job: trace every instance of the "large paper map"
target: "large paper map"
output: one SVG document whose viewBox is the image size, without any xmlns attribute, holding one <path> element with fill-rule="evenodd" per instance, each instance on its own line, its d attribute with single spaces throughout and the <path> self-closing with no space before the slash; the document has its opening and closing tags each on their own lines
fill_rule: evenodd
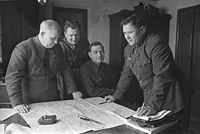
<svg viewBox="0 0 200 134">
<path fill-rule="evenodd" d="M 114 114 L 112 114 L 112 112 L 118 114 L 122 116 L 124 115 L 125 118 L 132 115 L 134 111 L 116 104 L 115 103 L 99 104 L 101 102 L 106 101 L 100 97 L 96 97 L 94 98 L 82 99 L 74 100 L 58 101 L 30 104 L 31 109 L 29 113 L 21 114 L 22 116 L 31 127 L 32 128 L 38 132 L 42 134 L 72 134 L 81 133 L 93 130 L 97 130 L 118 126 L 126 123 L 124 121 Z M 58 120 L 57 123 L 50 125 L 39 125 L 37 121 L 42 115 L 56 115 Z M 83 115 L 87 117 L 96 121 L 98 122 L 96 122 L 83 120 L 78 117 L 77 118 L 77 114 Z"/>
</svg>

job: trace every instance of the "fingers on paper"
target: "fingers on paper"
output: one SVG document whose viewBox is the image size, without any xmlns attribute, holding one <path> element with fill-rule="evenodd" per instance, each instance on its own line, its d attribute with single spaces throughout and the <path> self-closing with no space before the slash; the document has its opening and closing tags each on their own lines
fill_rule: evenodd
<svg viewBox="0 0 200 134">
<path fill-rule="evenodd" d="M 105 97 L 106 102 L 110 103 L 108 102 L 114 102 L 115 100 L 114 96 L 110 95 L 106 96 Z"/>
<path fill-rule="evenodd" d="M 30 108 L 27 104 L 20 104 L 22 105 L 18 105 L 13 108 L 18 111 L 20 113 L 25 113 L 29 112 Z"/>
<path fill-rule="evenodd" d="M 136 112 L 137 112 L 137 115 L 140 116 L 146 116 L 150 114 L 151 112 L 151 110 L 145 107 L 139 107 Z"/>
</svg>

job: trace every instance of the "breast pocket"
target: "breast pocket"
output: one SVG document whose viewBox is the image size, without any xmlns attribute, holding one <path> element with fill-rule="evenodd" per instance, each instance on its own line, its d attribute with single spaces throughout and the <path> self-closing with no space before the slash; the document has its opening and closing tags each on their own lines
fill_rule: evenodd
<svg viewBox="0 0 200 134">
<path fill-rule="evenodd" d="M 140 54 L 138 65 L 140 67 L 145 66 L 149 64 L 151 64 L 151 59 L 146 56 L 143 54 L 141 56 Z"/>
<path fill-rule="evenodd" d="M 133 61 L 132 63 L 132 59 L 129 57 L 127 57 L 126 60 L 126 64 L 128 67 L 132 67 Z"/>
<path fill-rule="evenodd" d="M 147 77 L 151 77 L 149 76 L 153 75 L 153 74 L 152 70 L 153 72 L 153 67 L 151 59 L 145 56 L 141 56 L 143 57 L 140 57 L 138 64 L 138 67 L 137 67 L 140 74 L 146 78 Z"/>
</svg>

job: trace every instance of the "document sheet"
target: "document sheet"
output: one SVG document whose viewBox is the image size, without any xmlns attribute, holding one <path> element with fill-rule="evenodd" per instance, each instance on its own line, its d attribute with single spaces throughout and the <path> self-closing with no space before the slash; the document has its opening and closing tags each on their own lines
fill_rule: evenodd
<svg viewBox="0 0 200 134">
<path fill-rule="evenodd" d="M 12 108 L 0 108 L 0 121 L 3 121 L 8 118 L 12 116 L 18 112 Z"/>
<path fill-rule="evenodd" d="M 21 113 L 21 115 L 29 125 L 35 131 L 40 134 L 74 134 L 83 133 L 89 131 L 94 131 L 119 126 L 124 124 L 129 126 L 140 131 L 150 134 L 155 134 L 177 123 L 176 121 L 157 127 L 153 128 L 141 127 L 135 122 L 126 118 L 134 115 L 135 111 L 115 103 L 105 103 L 105 99 L 98 97 L 93 98 L 80 99 L 74 100 L 56 101 L 40 103 L 35 103 L 30 105 L 31 109 L 29 113 Z M 47 125 L 39 125 L 38 120 L 40 117 L 46 115 L 57 115 L 57 121 L 55 124 Z"/>
<path fill-rule="evenodd" d="M 137 114 L 133 114 L 133 117 L 140 119 L 142 119 L 146 121 L 153 121 L 158 120 L 163 118 L 171 112 L 172 111 L 165 110 L 163 110 L 154 115 L 148 116 L 138 116 Z"/>
<path fill-rule="evenodd" d="M 21 115 L 26 121 L 30 126 L 32 128 L 38 132 L 42 134 L 74 134 L 81 133 L 93 130 L 97 130 L 114 127 L 120 125 L 124 124 L 126 123 L 115 115 L 103 109 L 100 105 L 105 105 L 103 104 L 98 104 L 103 101 L 105 100 L 99 97 L 96 98 L 80 99 L 74 100 L 58 101 L 39 103 L 32 104 L 30 105 L 31 109 L 30 112 L 22 114 Z M 38 119 L 44 115 L 56 115 L 58 120 L 55 124 L 47 125 L 39 125 L 38 123 Z M 129 116 L 133 114 L 130 111 L 125 113 L 126 109 L 125 107 L 121 107 L 118 104 L 119 107 L 114 107 L 110 105 L 115 103 L 113 103 L 107 104 L 109 103 L 106 104 L 111 106 L 107 106 L 107 109 L 112 109 L 112 107 L 114 112 L 121 111 L 123 111 L 123 108 L 125 108 L 124 110 L 125 116 Z M 93 121 L 83 120 L 76 115 L 82 115 L 87 117 L 90 119 L 95 120 Z"/>
</svg>

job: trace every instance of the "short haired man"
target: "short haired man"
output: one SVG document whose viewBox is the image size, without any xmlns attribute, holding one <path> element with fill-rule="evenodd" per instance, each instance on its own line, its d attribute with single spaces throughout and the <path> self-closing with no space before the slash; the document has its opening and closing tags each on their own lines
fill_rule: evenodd
<svg viewBox="0 0 200 134">
<path fill-rule="evenodd" d="M 64 33 L 64 37 L 59 43 L 61 46 L 65 56 L 65 59 L 69 62 L 75 82 L 79 90 L 80 89 L 81 91 L 82 87 L 79 77 L 79 69 L 81 65 L 89 60 L 88 51 L 89 43 L 88 39 L 84 36 L 81 35 L 81 29 L 80 24 L 76 21 L 70 20 L 72 21 L 67 20 L 64 24 L 64 29 L 63 27 Z M 62 84 L 62 79 L 63 78 L 59 79 L 60 86 L 59 87 L 62 91 L 65 87 Z M 67 96 L 67 98 L 70 98 L 72 96 Z"/>
<path fill-rule="evenodd" d="M 185 106 L 183 98 L 183 90 L 176 86 L 177 81 L 176 72 L 176 67 L 171 50 L 160 35 L 152 33 L 148 28 L 145 22 L 143 17 L 139 15 L 133 14 L 127 18 L 122 21 L 122 26 L 124 35 L 126 40 L 127 40 L 128 44 L 125 49 L 124 53 L 125 57 L 125 64 L 118 83 L 116 92 L 112 95 L 106 96 L 105 99 L 109 102 L 111 102 L 121 98 L 129 85 L 131 84 L 130 81 L 132 76 L 135 75 L 143 91 L 144 97 L 144 103 L 143 107 L 138 107 L 137 114 L 140 116 L 145 115 L 150 116 L 148 115 L 153 115 L 162 110 L 170 110 L 172 114 L 183 111 Z"/>
<path fill-rule="evenodd" d="M 33 103 L 47 101 L 54 101 L 60 99 L 59 92 L 57 89 L 56 75 L 59 71 L 63 77 L 65 83 L 67 87 L 68 93 L 73 93 L 73 98 L 81 98 L 82 94 L 78 91 L 76 87 L 70 72 L 68 63 L 63 59 L 63 55 L 64 55 L 60 46 L 56 45 L 61 32 L 59 24 L 53 20 L 46 20 L 41 23 L 40 28 L 39 34 L 35 37 L 33 37 L 19 43 L 14 49 L 11 56 L 8 66 L 6 74 L 6 87 L 10 101 L 11 101 L 12 106 L 20 112 L 24 113 L 29 111 L 30 108 L 28 104 Z"/>
<path fill-rule="evenodd" d="M 76 21 L 69 21 L 69 20 L 65 22 L 64 27 L 64 38 L 59 43 L 62 47 L 65 53 L 66 57 L 68 60 L 71 66 L 71 68 L 78 68 L 84 63 L 89 60 L 88 53 L 89 42 L 86 37 L 85 37 L 81 35 L 81 31 L 80 24 Z"/>
<path fill-rule="evenodd" d="M 115 84 L 113 76 L 111 69 L 107 64 L 103 62 L 104 58 L 104 47 L 100 42 L 96 41 L 89 46 L 89 50 L 88 54 L 91 60 L 90 60 L 81 66 L 80 71 L 80 73 L 81 81 L 83 85 L 86 92 L 86 96 L 89 97 L 105 97 L 106 95 L 110 95 L 114 93 L 115 91 Z"/>
</svg>

